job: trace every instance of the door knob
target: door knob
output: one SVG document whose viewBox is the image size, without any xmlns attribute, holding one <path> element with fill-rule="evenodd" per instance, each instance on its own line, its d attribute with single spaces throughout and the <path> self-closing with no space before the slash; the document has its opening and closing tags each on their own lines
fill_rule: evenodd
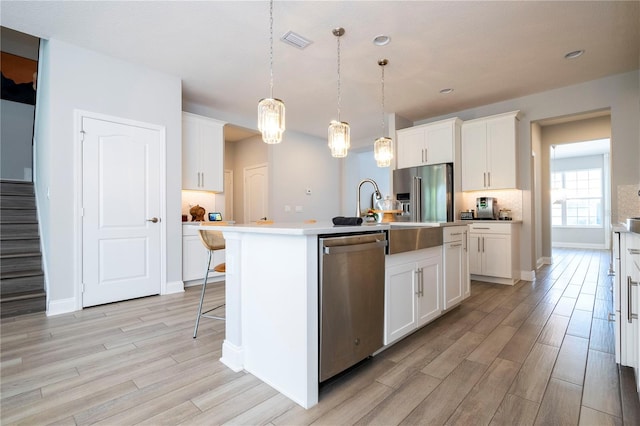
<svg viewBox="0 0 640 426">
<path fill-rule="evenodd" d="M 154 218 L 148 219 L 146 221 L 154 223 L 157 223 L 161 220 L 156 217 L 152 217 Z"/>
</svg>

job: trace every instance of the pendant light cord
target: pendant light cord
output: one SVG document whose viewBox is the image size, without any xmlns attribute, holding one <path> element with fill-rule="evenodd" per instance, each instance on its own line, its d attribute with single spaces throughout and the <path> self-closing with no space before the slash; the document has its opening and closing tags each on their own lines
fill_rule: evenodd
<svg viewBox="0 0 640 426">
<path fill-rule="evenodd" d="M 273 0 L 270 0 L 270 98 L 273 98 L 273 42 Z"/>
<path fill-rule="evenodd" d="M 382 118 L 381 123 L 382 131 L 382 135 L 384 138 L 384 112 L 385 98 L 384 93 L 385 95 L 384 86 L 384 65 L 381 65 L 382 73 L 381 81 L 382 93 L 381 100 L 382 98 Z"/>
<path fill-rule="evenodd" d="M 337 39 L 337 78 L 338 76 L 337 85 L 337 95 L 338 101 L 337 103 L 338 121 L 341 122 L 340 115 L 341 109 L 340 111 L 341 101 L 341 90 L 340 79 L 341 81 L 340 74 L 340 37 L 338 34 Z"/>
</svg>

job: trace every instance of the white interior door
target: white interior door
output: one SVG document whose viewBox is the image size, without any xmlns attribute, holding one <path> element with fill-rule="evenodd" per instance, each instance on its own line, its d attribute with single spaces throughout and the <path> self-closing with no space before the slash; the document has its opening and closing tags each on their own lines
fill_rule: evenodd
<svg viewBox="0 0 640 426">
<path fill-rule="evenodd" d="M 84 135 L 82 145 L 82 198 L 83 209 L 82 232 L 82 255 L 83 307 L 90 306 L 161 293 L 161 188 L 160 184 L 162 133 L 158 130 L 107 120 L 83 117 L 82 122 Z"/>
<path fill-rule="evenodd" d="M 268 207 L 268 167 L 262 163 L 261 165 L 251 166 L 244 169 L 244 223 L 254 222 L 262 218 L 267 217 Z"/>
</svg>

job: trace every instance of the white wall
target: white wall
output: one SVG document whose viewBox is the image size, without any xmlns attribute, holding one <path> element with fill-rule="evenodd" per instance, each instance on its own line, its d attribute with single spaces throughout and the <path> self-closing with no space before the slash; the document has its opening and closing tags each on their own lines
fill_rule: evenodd
<svg viewBox="0 0 640 426">
<path fill-rule="evenodd" d="M 312 219 L 320 221 L 330 220 L 332 217 L 340 215 L 340 197 L 342 185 L 341 160 L 331 157 L 326 140 L 299 133 L 287 131 L 281 144 L 269 146 L 270 200 L 270 215 L 275 221 L 296 222 Z M 292 212 L 284 212 L 285 205 L 291 206 Z M 295 212 L 295 206 L 302 206 L 303 212 Z M 310 196 L 306 192 L 307 188 L 311 189 Z"/>
<path fill-rule="evenodd" d="M 554 117 L 564 117 L 584 112 L 611 109 L 612 147 L 611 159 L 612 195 L 612 218 L 618 217 L 616 188 L 623 185 L 638 185 L 640 181 L 640 168 L 637 163 L 640 158 L 640 135 L 638 122 L 640 117 L 640 70 L 630 72 L 510 100 L 457 112 L 416 122 L 415 124 L 422 124 L 452 117 L 458 117 L 465 120 L 516 110 L 520 110 L 522 114 L 519 131 L 520 147 L 520 156 L 518 164 L 523 193 L 523 222 L 520 247 L 521 267 L 522 271 L 533 271 L 536 263 L 535 240 L 533 221 L 533 186 L 531 176 L 531 160 L 532 146 L 531 123 Z M 542 249 L 542 256 L 550 256 L 551 248 L 549 244 Z"/>
<path fill-rule="evenodd" d="M 32 147 L 34 116 L 35 106 L 22 103 L 14 102 L 2 99 L 1 104 L 1 121 L 0 152 L 0 179 L 7 179 L 31 182 L 32 178 Z"/>
<path fill-rule="evenodd" d="M 181 262 L 181 90 L 180 79 L 55 40 L 42 41 L 40 60 L 40 85 L 38 93 L 35 139 L 36 188 L 45 261 L 45 271 L 48 290 L 48 310 L 56 312 L 72 310 L 77 282 L 75 259 L 80 248 L 75 237 L 77 214 L 73 209 L 79 195 L 74 161 L 78 153 L 74 152 L 74 110 L 79 109 L 164 126 L 166 130 L 166 214 L 162 219 L 167 228 L 166 243 L 166 274 L 168 283 L 181 282 L 182 267 Z"/>
</svg>

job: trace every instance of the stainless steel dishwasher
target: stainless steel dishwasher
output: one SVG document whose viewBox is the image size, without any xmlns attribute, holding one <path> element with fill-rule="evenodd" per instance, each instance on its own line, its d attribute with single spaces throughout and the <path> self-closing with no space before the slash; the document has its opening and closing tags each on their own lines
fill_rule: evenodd
<svg viewBox="0 0 640 426">
<path fill-rule="evenodd" d="M 381 231 L 368 233 L 319 236 L 319 313 L 320 335 L 319 377 L 320 383 L 328 379 L 364 359 L 383 346 L 384 310 L 384 288 L 386 232 Z"/>
</svg>

